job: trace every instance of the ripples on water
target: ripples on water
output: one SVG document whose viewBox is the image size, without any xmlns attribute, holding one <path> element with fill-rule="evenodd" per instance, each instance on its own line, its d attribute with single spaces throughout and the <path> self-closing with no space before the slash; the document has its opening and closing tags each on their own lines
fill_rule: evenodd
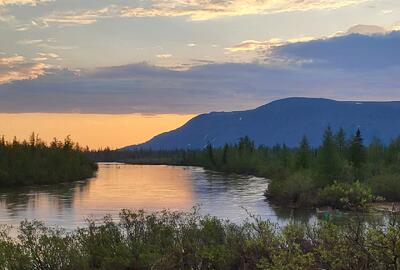
<svg viewBox="0 0 400 270">
<path fill-rule="evenodd" d="M 208 171 L 195 167 L 185 167 L 142 165 L 130 165 L 111 163 L 101 163 L 96 177 L 86 181 L 58 185 L 23 188 L 0 191 L 0 224 L 16 225 L 24 219 L 36 219 L 41 220 L 50 225 L 59 225 L 70 229 L 79 226 L 83 226 L 86 217 L 100 218 L 107 214 L 117 217 L 119 211 L 124 208 L 137 209 L 145 209 L 151 211 L 165 209 L 189 211 L 194 205 L 199 205 L 201 213 L 229 219 L 239 223 L 249 216 L 246 210 L 265 219 L 269 219 L 274 222 L 285 223 L 291 218 L 303 221 L 307 221 L 314 216 L 308 211 L 295 212 L 291 210 L 273 207 L 265 200 L 263 193 L 268 184 L 268 179 L 250 176 L 230 175 Z"/>
</svg>

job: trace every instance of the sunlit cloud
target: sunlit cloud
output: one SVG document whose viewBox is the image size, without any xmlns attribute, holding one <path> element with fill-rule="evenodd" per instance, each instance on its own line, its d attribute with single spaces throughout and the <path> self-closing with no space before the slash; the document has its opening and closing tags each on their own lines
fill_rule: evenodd
<svg viewBox="0 0 400 270">
<path fill-rule="evenodd" d="M 25 58 L 17 55 L 15 56 L 4 57 L 0 56 L 0 84 L 9 83 L 13 81 L 17 81 L 29 79 L 35 79 L 42 75 L 46 74 L 46 70 L 50 68 L 50 66 L 43 63 L 34 63 L 24 62 Z"/>
<path fill-rule="evenodd" d="M 18 41 L 18 44 L 27 45 L 32 45 L 41 43 L 44 41 L 41 39 L 34 39 L 32 40 L 24 40 Z"/>
<path fill-rule="evenodd" d="M 205 20 L 223 17 L 241 16 L 245 15 L 273 13 L 295 11 L 304 11 L 316 9 L 334 9 L 365 2 L 364 0 L 283 0 L 279 1 L 273 0 L 221 0 L 217 1 L 211 0 L 159 0 L 154 2 L 153 6 L 144 8 L 142 7 L 127 7 L 122 9 L 122 16 L 127 17 L 152 17 L 161 16 L 165 17 L 186 16 L 193 20 Z"/>
<path fill-rule="evenodd" d="M 54 1 L 52 0 L 0 0 L 0 6 L 22 5 L 26 5 L 35 6 L 42 3 Z"/>
<path fill-rule="evenodd" d="M 33 21 L 35 25 L 45 27 L 49 26 L 51 24 L 55 24 L 67 26 L 70 25 L 85 25 L 92 24 L 96 22 L 100 19 L 110 18 L 118 16 L 118 8 L 112 6 L 107 7 L 95 10 L 80 11 L 78 12 L 74 11 L 62 12 L 57 12 L 45 17 L 40 18 L 38 21 Z"/>
<path fill-rule="evenodd" d="M 155 56 L 158 58 L 165 59 L 167 59 L 172 57 L 172 54 L 159 54 Z"/>
<path fill-rule="evenodd" d="M 18 55 L 14 55 L 12 56 L 3 56 L 5 57 L 0 56 L 0 65 L 13 65 L 13 64 L 22 62 L 26 59 L 22 56 Z"/>
<path fill-rule="evenodd" d="M 385 9 L 387 10 L 382 10 L 381 13 L 384 14 L 384 15 L 393 13 L 394 11 L 390 9 Z"/>
<path fill-rule="evenodd" d="M 270 39 L 265 41 L 249 40 L 244 41 L 231 47 L 228 47 L 224 49 L 227 51 L 233 53 L 241 52 L 262 51 L 264 52 L 275 47 L 280 46 L 291 43 L 304 42 L 310 41 L 316 39 L 313 37 L 300 37 L 298 38 L 294 38 L 285 40 L 276 38 Z"/>
<path fill-rule="evenodd" d="M 198 21 L 237 16 L 260 14 L 266 14 L 283 12 L 334 9 L 359 4 L 368 0 L 279 0 L 217 0 L 154 0 L 147 6 L 120 6 L 112 5 L 104 8 L 89 10 L 77 11 L 57 12 L 41 18 L 34 23 L 40 26 L 48 26 L 52 24 L 63 25 L 85 25 L 92 24 L 103 19 L 119 17 L 187 17 L 191 20 Z"/>
</svg>

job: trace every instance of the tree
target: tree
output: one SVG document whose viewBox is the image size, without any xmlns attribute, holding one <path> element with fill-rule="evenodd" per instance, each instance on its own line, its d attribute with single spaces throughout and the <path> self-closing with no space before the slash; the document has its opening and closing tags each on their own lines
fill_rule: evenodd
<svg viewBox="0 0 400 270">
<path fill-rule="evenodd" d="M 305 169 L 309 168 L 310 164 L 311 154 L 309 143 L 307 138 L 304 134 L 300 143 L 299 148 L 297 152 L 296 159 L 296 168 Z"/>
<path fill-rule="evenodd" d="M 208 143 L 206 147 L 207 158 L 209 162 L 212 166 L 216 166 L 216 164 L 214 156 L 214 152 L 213 147 L 211 143 Z"/>
<path fill-rule="evenodd" d="M 222 164 L 225 165 L 227 164 L 227 158 L 229 145 L 227 144 L 225 144 L 223 148 L 222 159 Z"/>
<path fill-rule="evenodd" d="M 342 126 L 336 134 L 335 137 L 335 141 L 340 155 L 344 155 L 346 151 L 346 135 L 344 129 L 343 130 Z"/>
<path fill-rule="evenodd" d="M 251 153 L 252 152 L 255 150 L 255 145 L 253 141 L 247 136 L 243 137 L 242 136 L 239 140 L 239 146 L 238 144 L 239 149 L 239 153 L 241 154 L 249 152 Z"/>
<path fill-rule="evenodd" d="M 363 144 L 363 140 L 360 129 L 357 129 L 357 130 L 351 141 L 349 151 L 349 156 L 350 162 L 355 169 L 360 169 L 365 162 L 366 160 L 366 152 L 365 148 Z"/>
<path fill-rule="evenodd" d="M 342 163 L 339 155 L 337 147 L 335 143 L 332 131 L 329 126 L 325 131 L 323 138 L 323 142 L 318 154 L 318 158 L 319 172 L 321 178 L 321 183 L 326 184 L 330 184 L 338 178 L 342 167 Z"/>
</svg>

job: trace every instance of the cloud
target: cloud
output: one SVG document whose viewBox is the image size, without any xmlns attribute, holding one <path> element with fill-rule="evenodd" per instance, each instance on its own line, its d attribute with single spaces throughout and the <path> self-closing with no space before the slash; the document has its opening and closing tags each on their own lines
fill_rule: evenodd
<svg viewBox="0 0 400 270">
<path fill-rule="evenodd" d="M 156 57 L 158 58 L 165 59 L 173 57 L 172 56 L 172 54 L 157 54 Z"/>
<path fill-rule="evenodd" d="M 394 11 L 390 9 L 385 9 L 387 10 L 381 10 L 381 13 L 384 14 L 384 15 L 393 13 Z"/>
<path fill-rule="evenodd" d="M 282 0 L 280 1 L 272 0 L 188 0 L 157 0 L 153 6 L 149 7 L 127 7 L 122 9 L 122 16 L 127 17 L 152 17 L 161 16 L 165 17 L 186 16 L 193 20 L 206 20 L 225 17 L 283 12 L 296 11 L 304 11 L 316 9 L 333 9 L 361 3 L 364 0 Z"/>
<path fill-rule="evenodd" d="M 343 69 L 365 69 L 372 70 L 397 66 L 400 64 L 400 53 L 398 44 L 400 44 L 400 32 L 391 32 L 382 34 L 368 35 L 352 34 L 324 39 L 320 39 L 304 42 L 287 44 L 273 48 L 270 57 L 277 59 L 281 58 L 299 60 L 307 60 L 309 65 L 316 67 L 334 68 Z"/>
<path fill-rule="evenodd" d="M 266 61 L 262 63 L 230 63 L 220 64 L 199 60 L 198 66 L 191 66 L 177 70 L 153 66 L 145 63 L 75 71 L 55 69 L 41 63 L 27 63 L 26 59 L 18 55 L 0 55 L 0 83 L 0 112 L 68 112 L 79 111 L 85 113 L 196 113 L 225 110 L 237 110 L 255 107 L 274 99 L 292 96 L 324 97 L 348 100 L 389 100 L 400 99 L 400 56 L 399 52 L 400 32 L 365 35 L 351 34 L 299 42 L 285 40 L 278 46 L 271 46 L 264 55 Z M 36 58 L 58 57 L 45 51 Z M 241 47 L 262 46 L 257 42 L 249 42 Z M 271 64 L 271 60 L 280 61 L 281 65 Z"/>
<path fill-rule="evenodd" d="M 319 9 L 335 9 L 358 4 L 368 0 L 282 0 L 278 1 L 274 0 L 154 0 L 145 6 L 119 6 L 113 5 L 99 9 L 78 11 L 58 12 L 41 18 L 34 22 L 39 26 L 47 26 L 54 24 L 66 26 L 75 25 L 85 25 L 92 24 L 103 19 L 119 17 L 119 18 L 136 17 L 187 17 L 191 20 L 198 21 L 237 16 L 297 11 L 303 11 Z"/>
<path fill-rule="evenodd" d="M 18 55 L 8 56 L 0 55 L 0 85 L 14 81 L 30 79 L 35 79 L 42 75 L 44 75 L 49 66 L 43 63 L 34 63 L 26 62 L 25 57 Z"/>
<path fill-rule="evenodd" d="M 22 40 L 17 42 L 18 44 L 27 45 L 31 45 L 38 44 L 44 42 L 42 39 L 36 39 L 34 40 Z"/>
<path fill-rule="evenodd" d="M 52 0 L 0 0 L 0 6 L 4 6 L 19 5 L 26 5 L 35 6 L 39 4 L 54 1 Z"/>
<path fill-rule="evenodd" d="M 22 56 L 18 55 L 14 55 L 12 56 L 7 56 L 1 57 L 0 55 L 0 65 L 12 65 L 21 62 L 22 62 L 26 59 Z"/>
<path fill-rule="evenodd" d="M 100 19 L 110 18 L 116 16 L 117 16 L 117 9 L 113 6 L 107 7 L 95 10 L 90 10 L 78 12 L 74 11 L 62 12 L 57 12 L 45 17 L 40 18 L 38 21 L 34 21 L 36 25 L 43 26 L 49 26 L 50 24 L 69 25 L 85 25 L 92 24 L 96 22 Z"/>
</svg>

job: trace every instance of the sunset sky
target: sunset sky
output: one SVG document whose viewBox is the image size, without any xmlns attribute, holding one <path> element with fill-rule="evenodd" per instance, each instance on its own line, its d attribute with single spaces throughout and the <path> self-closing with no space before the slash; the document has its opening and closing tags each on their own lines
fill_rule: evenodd
<svg viewBox="0 0 400 270">
<path fill-rule="evenodd" d="M 322 97 L 343 100 L 400 100 L 400 0 L 133 0 L 0 0 L 0 133 L 11 139 L 14 135 L 23 138 L 34 130 L 47 140 L 68 135 L 83 144 L 92 147 L 119 147 L 144 141 L 161 132 L 177 128 L 196 114 L 213 111 L 227 111 L 253 108 L 276 99 L 293 96 Z"/>
</svg>

